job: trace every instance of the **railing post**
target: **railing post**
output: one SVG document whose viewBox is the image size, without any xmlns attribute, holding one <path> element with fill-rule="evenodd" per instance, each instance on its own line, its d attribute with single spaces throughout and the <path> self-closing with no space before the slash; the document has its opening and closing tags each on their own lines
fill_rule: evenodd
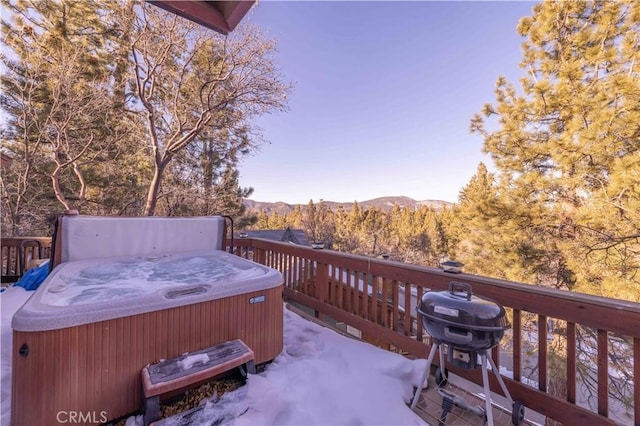
<svg viewBox="0 0 640 426">
<path fill-rule="evenodd" d="M 254 261 L 263 265 L 266 265 L 266 252 L 264 249 L 260 248 L 255 248 L 255 246 L 253 250 L 254 252 Z"/>
</svg>

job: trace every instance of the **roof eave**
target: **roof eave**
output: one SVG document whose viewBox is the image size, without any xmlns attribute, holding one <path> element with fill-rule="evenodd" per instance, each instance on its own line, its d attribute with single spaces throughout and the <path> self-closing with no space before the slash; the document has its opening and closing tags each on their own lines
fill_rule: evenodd
<svg viewBox="0 0 640 426">
<path fill-rule="evenodd" d="M 176 0 L 147 0 L 147 2 L 155 5 L 163 9 L 197 23 L 220 33 L 226 35 L 233 31 L 251 8 L 256 0 L 238 1 L 217 1 L 195 0 L 184 1 Z"/>
</svg>

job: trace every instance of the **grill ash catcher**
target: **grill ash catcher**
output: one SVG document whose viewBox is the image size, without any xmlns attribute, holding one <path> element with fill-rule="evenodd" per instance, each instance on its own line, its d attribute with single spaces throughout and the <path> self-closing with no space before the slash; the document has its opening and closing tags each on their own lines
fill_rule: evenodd
<svg viewBox="0 0 640 426">
<path fill-rule="evenodd" d="M 440 420 L 440 425 L 444 425 L 448 412 L 455 406 L 465 409 L 483 418 L 489 426 L 493 426 L 493 416 L 487 364 L 489 364 L 497 379 L 504 394 L 512 408 L 512 423 L 517 426 L 524 420 L 524 406 L 518 401 L 513 400 L 489 351 L 498 344 L 502 338 L 505 330 L 511 327 L 507 319 L 504 307 L 491 299 L 473 295 L 471 284 L 453 281 L 449 285 L 448 291 L 432 292 L 425 293 L 416 309 L 424 327 L 432 337 L 433 343 L 427 360 L 427 364 L 419 384 L 423 384 L 428 376 L 437 351 L 439 355 L 440 366 L 436 372 L 436 382 L 439 387 L 438 392 L 443 398 L 443 410 Z M 463 399 L 444 389 L 447 383 L 442 344 L 447 347 L 447 362 L 462 369 L 475 369 L 480 358 L 485 399 L 485 407 L 473 406 Z M 411 404 L 411 410 L 415 409 L 421 389 L 417 388 Z"/>
</svg>

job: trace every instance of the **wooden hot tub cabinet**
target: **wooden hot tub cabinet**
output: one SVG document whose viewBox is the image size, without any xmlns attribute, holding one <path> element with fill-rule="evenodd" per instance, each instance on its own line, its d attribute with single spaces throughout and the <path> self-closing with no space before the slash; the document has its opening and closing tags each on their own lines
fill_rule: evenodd
<svg viewBox="0 0 640 426">
<path fill-rule="evenodd" d="M 234 339 L 241 339 L 254 351 L 256 364 L 273 360 L 283 349 L 283 308 L 282 297 L 283 285 L 271 288 L 198 303 L 53 330 L 27 332 L 13 330 L 12 403 L 11 424 L 17 426 L 68 423 L 71 415 L 75 419 L 74 423 L 89 424 L 103 423 L 139 411 L 142 403 L 141 369 L 149 364 Z"/>
</svg>

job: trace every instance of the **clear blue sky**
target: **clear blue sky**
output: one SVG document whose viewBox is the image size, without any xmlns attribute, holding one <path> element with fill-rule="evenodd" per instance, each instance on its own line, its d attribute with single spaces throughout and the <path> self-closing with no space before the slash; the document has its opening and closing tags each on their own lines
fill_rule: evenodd
<svg viewBox="0 0 640 426">
<path fill-rule="evenodd" d="M 257 153 L 244 159 L 240 166 L 240 185 L 256 189 L 251 199 L 259 201 L 305 203 L 322 199 L 341 202 L 362 201 L 383 196 L 408 196 L 417 200 L 438 199 L 455 202 L 461 189 L 473 175 L 480 161 L 490 166 L 490 159 L 482 153 L 483 138 L 469 132 L 470 119 L 484 104 L 495 100 L 494 87 L 498 76 L 503 75 L 515 82 L 521 74 L 519 67 L 522 38 L 514 31 L 521 16 L 530 15 L 532 2 L 335 2 L 263 1 L 244 19 L 259 26 L 278 42 L 277 62 L 283 75 L 296 85 L 289 98 L 290 111 L 266 116 L 257 120 L 269 144 L 263 144 Z"/>
</svg>

